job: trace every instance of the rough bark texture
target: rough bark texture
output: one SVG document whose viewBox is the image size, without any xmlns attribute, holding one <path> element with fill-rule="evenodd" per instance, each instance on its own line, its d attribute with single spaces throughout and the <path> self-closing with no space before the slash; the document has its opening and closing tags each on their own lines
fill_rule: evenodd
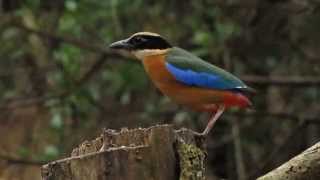
<svg viewBox="0 0 320 180">
<path fill-rule="evenodd" d="M 319 180 L 320 178 L 320 142 L 318 142 L 318 143 L 311 147 L 306 150 L 279 167 L 263 176 L 257 179 L 260 180 L 287 180 L 285 179 L 292 180 Z"/>
<path fill-rule="evenodd" d="M 204 165 L 205 153 L 202 148 L 203 144 L 203 139 L 197 136 L 192 131 L 184 129 L 175 131 L 172 126 L 165 125 L 151 127 L 147 129 L 136 129 L 130 130 L 124 129 L 119 132 L 111 130 L 105 130 L 103 134 L 95 140 L 82 143 L 79 147 L 73 150 L 71 157 L 46 164 L 42 168 L 42 176 L 44 180 L 64 180 L 68 179 L 79 180 L 174 180 L 178 179 L 183 180 L 204 180 Z"/>
</svg>

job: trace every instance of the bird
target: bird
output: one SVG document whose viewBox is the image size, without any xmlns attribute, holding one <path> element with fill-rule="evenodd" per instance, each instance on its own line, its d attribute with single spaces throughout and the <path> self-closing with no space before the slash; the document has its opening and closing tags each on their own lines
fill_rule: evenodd
<svg viewBox="0 0 320 180">
<path fill-rule="evenodd" d="M 135 56 L 142 63 L 147 74 L 155 86 L 165 95 L 178 104 L 186 106 L 196 111 L 213 113 L 212 114 L 205 129 L 198 135 L 207 136 L 219 118 L 225 110 L 232 107 L 249 108 L 252 104 L 247 94 L 255 90 L 248 86 L 242 81 L 234 75 L 221 68 L 218 67 L 177 46 L 173 46 L 163 37 L 157 33 L 149 32 L 138 32 L 125 39 L 117 41 L 109 45 L 109 48 L 113 50 L 122 50 L 127 51 Z"/>
</svg>

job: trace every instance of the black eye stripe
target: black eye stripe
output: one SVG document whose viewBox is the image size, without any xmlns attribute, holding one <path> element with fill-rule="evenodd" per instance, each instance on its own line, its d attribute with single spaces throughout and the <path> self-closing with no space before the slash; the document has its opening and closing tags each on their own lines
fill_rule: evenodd
<svg viewBox="0 0 320 180">
<path fill-rule="evenodd" d="M 138 36 L 131 37 L 129 41 L 133 46 L 135 50 L 144 49 L 164 49 L 172 47 L 167 41 L 160 36 L 144 35 L 136 35 Z"/>
</svg>

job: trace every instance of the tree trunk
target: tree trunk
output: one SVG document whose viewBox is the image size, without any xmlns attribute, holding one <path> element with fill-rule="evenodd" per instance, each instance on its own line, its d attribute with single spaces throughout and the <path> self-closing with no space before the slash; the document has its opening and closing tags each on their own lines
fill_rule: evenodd
<svg viewBox="0 0 320 180">
<path fill-rule="evenodd" d="M 304 180 L 302 179 L 311 180 L 319 180 L 320 178 L 320 141 L 313 146 L 309 148 L 303 152 L 282 165 L 274 170 L 259 178 L 257 179 L 260 180 L 278 180 L 282 179 L 295 180 Z"/>
<path fill-rule="evenodd" d="M 119 132 L 112 130 L 105 130 L 101 136 L 91 142 L 87 141 L 83 143 L 77 148 L 73 150 L 71 157 L 46 164 L 42 168 L 42 176 L 44 180 L 64 180 L 68 179 L 79 180 L 174 180 L 178 179 L 183 180 L 204 180 L 204 165 L 205 153 L 203 149 L 203 139 L 195 134 L 193 131 L 184 129 L 175 131 L 172 126 L 166 125 L 162 125 L 144 129 L 140 128 L 131 130 L 123 129 Z"/>
</svg>

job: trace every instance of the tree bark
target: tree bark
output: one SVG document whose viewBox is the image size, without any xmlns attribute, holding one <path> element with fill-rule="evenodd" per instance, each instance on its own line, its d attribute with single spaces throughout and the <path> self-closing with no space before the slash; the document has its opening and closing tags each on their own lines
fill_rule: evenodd
<svg viewBox="0 0 320 180">
<path fill-rule="evenodd" d="M 305 179 L 310 180 L 319 180 L 320 178 L 320 141 L 313 146 L 309 148 L 303 152 L 282 165 L 274 170 L 273 170 L 265 175 L 258 178 L 258 180 L 280 180 L 284 179 L 295 180 L 301 180 Z"/>
<path fill-rule="evenodd" d="M 199 137 L 193 131 L 185 129 L 175 131 L 172 126 L 166 125 L 162 125 L 144 129 L 140 128 L 131 130 L 123 129 L 119 132 L 112 130 L 105 130 L 101 136 L 92 141 L 87 141 L 83 143 L 77 148 L 73 150 L 71 157 L 46 164 L 42 168 L 42 176 L 43 180 L 65 180 L 69 179 L 84 180 L 174 180 L 178 179 L 183 180 L 204 180 L 204 165 L 205 153 L 203 146 L 203 138 Z"/>
</svg>

